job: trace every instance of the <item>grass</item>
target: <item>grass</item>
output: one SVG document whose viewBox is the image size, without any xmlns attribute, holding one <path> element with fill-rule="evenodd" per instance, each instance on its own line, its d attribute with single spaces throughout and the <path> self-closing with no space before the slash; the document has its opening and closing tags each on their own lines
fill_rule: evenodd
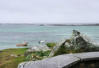
<svg viewBox="0 0 99 68">
<path fill-rule="evenodd" d="M 32 54 L 27 55 L 26 60 L 27 61 L 32 61 L 30 60 L 36 61 L 37 60 L 41 60 L 48 57 L 50 53 L 50 51 L 39 51 L 35 52 L 30 53 Z"/>
<path fill-rule="evenodd" d="M 43 51 L 33 52 L 26 56 L 24 56 L 25 52 L 26 52 L 27 48 L 11 48 L 13 49 L 9 49 L 1 50 L 0 53 L 0 68 L 17 68 L 19 63 L 27 61 L 34 60 L 32 61 L 39 60 L 44 59 L 44 58 L 49 56 L 50 52 L 51 51 Z"/>
<path fill-rule="evenodd" d="M 22 62 L 28 61 L 32 61 L 41 60 L 45 58 L 48 58 L 51 51 L 50 50 L 48 51 L 40 51 L 28 53 L 27 52 L 26 52 L 27 48 L 11 48 L 13 49 L 9 49 L 1 50 L 0 53 L 0 68 L 17 68 L 18 64 Z M 76 49 L 65 47 L 67 46 L 62 45 L 58 50 L 58 51 L 55 52 L 54 56 L 61 55 L 61 54 L 76 53 L 87 52 L 87 51 L 83 49 L 79 49 L 75 50 Z M 50 43 L 47 43 L 47 46 L 51 49 L 53 49 L 54 46 L 56 46 L 56 43 L 52 43 L 54 42 Z M 89 46 L 87 50 L 90 51 L 96 50 L 96 48 L 91 48 Z M 26 53 L 27 53 L 27 55 L 25 55 Z M 98 51 L 98 48 L 97 49 Z"/>
<path fill-rule="evenodd" d="M 1 50 L 0 53 L 0 68 L 17 68 L 18 64 L 25 61 L 25 59 L 24 54 L 27 49 L 28 48 L 12 48 L 14 49 L 9 49 Z M 11 55 L 12 55 L 12 56 L 11 57 Z"/>
<path fill-rule="evenodd" d="M 52 42 L 48 43 L 46 43 L 47 46 L 52 49 L 55 45 L 56 47 L 56 43 Z"/>
</svg>

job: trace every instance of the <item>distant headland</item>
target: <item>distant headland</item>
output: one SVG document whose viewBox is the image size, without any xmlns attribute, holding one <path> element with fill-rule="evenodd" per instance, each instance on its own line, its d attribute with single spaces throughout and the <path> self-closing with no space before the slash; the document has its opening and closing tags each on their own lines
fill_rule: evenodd
<svg viewBox="0 0 99 68">
<path fill-rule="evenodd" d="M 64 23 L 60 24 L 56 24 L 58 23 L 54 24 L 51 24 L 47 23 L 49 24 L 45 23 L 46 24 L 41 23 L 35 24 L 37 23 L 0 23 L 0 25 L 29 25 L 42 26 L 99 26 L 99 23 L 72 23 L 68 24 L 70 23 L 66 23 L 62 24 Z"/>
</svg>

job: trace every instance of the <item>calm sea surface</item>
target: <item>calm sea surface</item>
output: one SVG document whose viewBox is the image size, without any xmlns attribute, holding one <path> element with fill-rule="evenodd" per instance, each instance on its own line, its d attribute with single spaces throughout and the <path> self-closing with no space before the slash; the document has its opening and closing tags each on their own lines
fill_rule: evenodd
<svg viewBox="0 0 99 68">
<path fill-rule="evenodd" d="M 12 48 L 16 48 L 16 44 L 19 43 L 23 43 L 25 41 L 29 42 L 29 46 L 33 46 L 31 45 L 35 46 L 39 45 L 38 41 L 42 40 L 46 40 L 46 42 L 58 42 L 64 39 L 71 37 L 72 33 L 72 31 L 73 29 L 78 30 L 84 34 L 88 35 L 90 38 L 97 42 L 99 41 L 99 26 L 44 26 L 28 25 L 23 24 L 25 25 L 15 25 L 15 24 L 13 25 L 9 24 L 11 25 L 6 24 L 4 25 L 0 25 L 0 49 Z"/>
</svg>

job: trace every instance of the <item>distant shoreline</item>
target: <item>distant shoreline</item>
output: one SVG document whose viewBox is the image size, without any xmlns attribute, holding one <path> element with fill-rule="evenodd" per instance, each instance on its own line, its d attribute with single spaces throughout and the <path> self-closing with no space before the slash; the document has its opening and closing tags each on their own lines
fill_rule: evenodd
<svg viewBox="0 0 99 68">
<path fill-rule="evenodd" d="M 14 23 L 16 24 L 10 23 L 0 23 L 0 25 L 29 25 L 42 26 L 99 26 L 99 24 L 95 23 L 97 24 L 39 24 L 27 23 Z"/>
</svg>

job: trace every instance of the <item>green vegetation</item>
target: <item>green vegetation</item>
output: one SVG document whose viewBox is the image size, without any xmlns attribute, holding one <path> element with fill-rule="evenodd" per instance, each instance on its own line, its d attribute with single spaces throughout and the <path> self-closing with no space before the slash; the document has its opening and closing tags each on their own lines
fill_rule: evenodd
<svg viewBox="0 0 99 68">
<path fill-rule="evenodd" d="M 40 51 L 36 52 L 32 52 L 32 53 L 27 55 L 26 60 L 27 61 L 33 60 L 34 61 L 43 59 L 48 57 L 50 53 L 50 51 Z"/>
<path fill-rule="evenodd" d="M 14 49 L 9 49 L 1 50 L 0 53 L 0 68 L 17 68 L 18 64 L 25 61 L 24 52 L 28 49 L 26 48 L 12 48 Z"/>
<path fill-rule="evenodd" d="M 76 49 L 78 50 L 72 49 L 69 47 L 67 47 L 63 45 L 61 46 L 60 47 L 55 53 L 54 56 L 65 54 L 74 53 L 84 52 L 84 50 L 81 51 L 81 48 L 80 50 Z"/>
<path fill-rule="evenodd" d="M 50 53 L 51 53 L 51 50 L 52 50 L 55 45 L 56 47 L 56 43 L 51 42 L 53 43 L 49 43 L 45 44 L 50 48 L 50 50 L 46 51 L 42 51 L 28 52 L 27 49 L 29 48 L 17 48 L 9 49 L 1 50 L 0 53 L 0 68 L 17 68 L 18 64 L 22 62 L 28 61 L 32 61 L 41 60 L 45 58 L 48 58 Z M 71 43 L 70 40 L 66 40 L 66 41 L 62 43 L 60 47 L 59 47 L 57 51 L 55 51 L 53 56 L 61 55 L 61 54 L 76 53 L 87 52 L 92 51 L 96 51 L 97 50 L 98 52 L 98 47 L 96 50 L 96 47 L 87 47 L 87 49 L 83 48 L 85 49 L 79 47 L 78 45 L 78 47 L 80 48 L 76 49 L 75 48 L 71 46 L 69 48 L 66 44 L 65 46 L 65 43 L 70 43 L 68 45 L 72 44 Z"/>
<path fill-rule="evenodd" d="M 46 43 L 47 46 L 52 49 L 55 45 L 56 47 L 56 43 L 52 42 L 50 43 Z"/>
<path fill-rule="evenodd" d="M 17 68 L 18 64 L 22 62 L 33 60 L 33 61 L 37 60 L 40 60 L 48 57 L 50 53 L 50 51 L 41 51 L 29 53 L 27 56 L 24 56 L 24 55 L 26 52 L 27 48 L 12 48 L 14 49 L 9 49 L 1 50 L 0 53 L 0 68 Z"/>
<path fill-rule="evenodd" d="M 56 47 L 56 43 L 47 43 L 47 45 L 51 50 L 47 51 L 39 51 L 27 53 L 27 55 L 25 55 L 26 51 L 28 48 L 17 48 L 9 49 L 1 50 L 0 53 L 0 68 L 17 68 L 18 64 L 22 62 L 28 61 L 32 61 L 41 60 L 45 58 L 48 58 L 50 53 L 53 48 L 55 45 Z M 54 56 L 61 55 L 62 54 L 75 53 L 88 52 L 84 49 L 80 49 L 82 48 L 78 49 L 75 49 L 71 47 L 68 47 L 65 45 L 65 41 L 54 54 Z M 95 48 L 88 47 L 87 50 L 92 51 L 95 49 L 96 50 Z M 69 40 L 67 41 L 66 42 L 67 42 L 71 43 L 70 42 Z"/>
</svg>

